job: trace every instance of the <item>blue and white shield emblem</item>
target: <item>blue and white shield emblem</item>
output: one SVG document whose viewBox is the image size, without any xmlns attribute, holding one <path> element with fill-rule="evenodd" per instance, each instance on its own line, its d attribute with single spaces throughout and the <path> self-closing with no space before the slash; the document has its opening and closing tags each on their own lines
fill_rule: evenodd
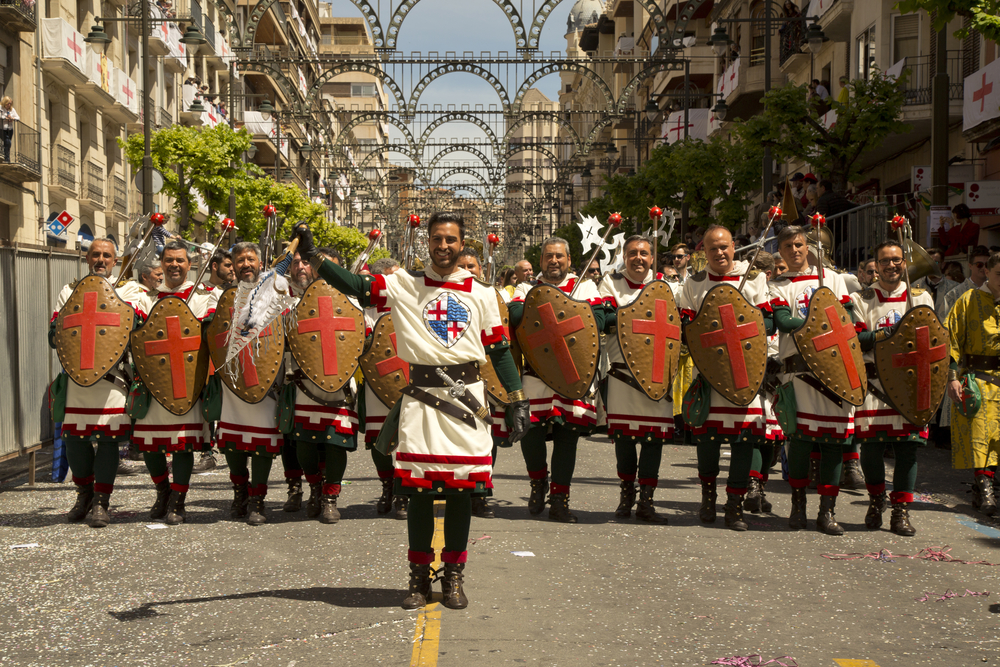
<svg viewBox="0 0 1000 667">
<path fill-rule="evenodd" d="M 807 287 L 796 299 L 794 306 L 797 312 L 799 317 L 804 318 L 808 315 L 809 305 L 812 295 L 817 291 L 817 287 Z"/>
<path fill-rule="evenodd" d="M 885 328 L 892 327 L 902 319 L 900 311 L 892 310 L 876 322 L 876 328 Z"/>
<path fill-rule="evenodd" d="M 427 304 L 423 311 L 424 322 L 428 330 L 437 341 L 448 348 L 452 347 L 465 333 L 470 323 L 471 309 L 451 293 L 445 292 L 436 297 Z"/>
</svg>

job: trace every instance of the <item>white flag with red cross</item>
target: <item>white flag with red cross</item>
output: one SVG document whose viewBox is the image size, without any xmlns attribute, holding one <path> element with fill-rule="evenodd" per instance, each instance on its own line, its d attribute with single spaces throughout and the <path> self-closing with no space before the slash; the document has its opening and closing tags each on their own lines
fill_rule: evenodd
<svg viewBox="0 0 1000 667">
<path fill-rule="evenodd" d="M 1000 59 L 996 59 L 964 80 L 963 131 L 966 131 L 986 121 L 1000 117 Z"/>
</svg>

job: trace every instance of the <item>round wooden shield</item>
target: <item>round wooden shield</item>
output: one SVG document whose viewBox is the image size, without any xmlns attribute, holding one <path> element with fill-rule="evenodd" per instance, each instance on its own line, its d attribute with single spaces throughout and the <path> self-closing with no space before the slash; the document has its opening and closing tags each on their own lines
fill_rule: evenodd
<svg viewBox="0 0 1000 667">
<path fill-rule="evenodd" d="M 70 296 L 58 315 L 55 324 L 54 340 L 58 357 L 65 371 L 74 382 L 85 387 L 93 386 L 117 365 L 126 351 L 135 318 L 135 311 L 117 295 L 109 281 L 102 277 L 90 275 L 79 280 Z"/>
<path fill-rule="evenodd" d="M 489 394 L 496 401 L 504 405 L 509 404 L 508 392 L 503 387 L 495 370 L 491 357 L 487 354 L 486 363 L 480 366 L 480 372 Z M 509 313 L 507 305 L 497 290 L 496 297 L 499 311 L 506 336 L 510 339 L 509 322 Z"/>
<path fill-rule="evenodd" d="M 951 360 L 949 332 L 938 319 L 933 309 L 928 306 L 916 306 L 905 314 L 900 321 L 896 331 L 887 339 L 876 343 L 874 349 L 875 362 L 883 392 L 892 405 L 907 421 L 922 428 L 931 422 L 946 392 L 948 368 Z"/>
<path fill-rule="evenodd" d="M 206 337 L 209 351 L 217 373 L 229 389 L 243 401 L 252 404 L 262 401 L 271 389 L 280 373 L 284 351 L 285 336 L 282 318 L 277 318 L 259 334 L 257 340 L 244 347 L 235 359 L 226 364 L 227 350 L 237 288 L 226 289 L 219 298 L 214 318 L 209 325 Z"/>
<path fill-rule="evenodd" d="M 847 403 L 856 406 L 863 404 L 867 391 L 867 376 L 862 353 L 853 322 L 835 294 L 829 288 L 823 287 L 816 290 L 811 296 L 805 324 L 793 333 L 795 343 L 807 366 L 824 386 Z"/>
<path fill-rule="evenodd" d="M 361 355 L 359 362 L 366 381 L 379 399 L 390 410 L 401 397 L 402 389 L 409 384 L 409 364 L 398 357 L 395 331 L 391 313 L 386 313 L 377 320 L 373 328 L 371 341 L 367 350 Z"/>
<path fill-rule="evenodd" d="M 166 297 L 155 304 L 142 327 L 132 332 L 130 346 L 138 374 L 155 400 L 167 410 L 176 415 L 183 415 L 189 412 L 200 398 L 207 379 L 210 354 L 202 339 L 202 324 L 182 299 L 175 297 Z"/>
<path fill-rule="evenodd" d="M 525 298 L 522 320 L 516 332 L 525 360 L 544 383 L 558 393 L 568 398 L 579 399 L 589 392 L 596 374 L 599 349 L 599 334 L 591 307 L 588 303 L 571 298 L 556 287 L 539 283 L 531 289 Z"/>
<path fill-rule="evenodd" d="M 707 292 L 696 318 L 686 327 L 686 337 L 690 355 L 699 372 L 717 392 L 733 404 L 747 406 L 758 396 L 765 374 L 768 343 L 764 320 L 760 309 L 752 304 L 732 285 L 721 283 Z"/>
<path fill-rule="evenodd" d="M 673 380 L 678 368 L 681 345 L 680 316 L 671 290 L 665 282 L 654 280 L 646 286 L 632 303 L 617 308 L 617 335 L 625 361 L 636 380 L 650 399 L 658 401 L 671 394 Z"/>
<path fill-rule="evenodd" d="M 316 279 L 305 291 L 295 309 L 296 324 L 288 330 L 288 341 L 292 356 L 307 378 L 322 391 L 332 393 L 341 389 L 351 378 L 358 367 L 365 341 L 365 328 L 363 312 L 344 295 L 321 279 Z"/>
</svg>

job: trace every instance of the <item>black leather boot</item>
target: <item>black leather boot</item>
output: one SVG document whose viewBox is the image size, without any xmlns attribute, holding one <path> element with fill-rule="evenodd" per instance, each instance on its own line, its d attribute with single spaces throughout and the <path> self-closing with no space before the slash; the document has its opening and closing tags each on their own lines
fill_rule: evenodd
<svg viewBox="0 0 1000 667">
<path fill-rule="evenodd" d="M 321 501 L 321 511 L 319 515 L 319 522 L 326 524 L 330 524 L 337 523 L 341 517 L 337 505 L 338 495 L 323 495 Z"/>
<path fill-rule="evenodd" d="M 997 507 L 994 497 L 993 478 L 985 475 L 976 475 L 972 489 L 973 495 L 972 506 L 985 515 L 992 516 L 996 513 Z"/>
<path fill-rule="evenodd" d="M 725 514 L 724 519 L 725 526 L 735 531 L 741 532 L 748 530 L 748 525 L 743 519 L 743 496 L 731 493 L 727 493 L 727 501 L 724 507 Z"/>
<path fill-rule="evenodd" d="M 548 486 L 548 478 L 530 479 L 530 490 L 528 502 L 528 510 L 531 515 L 538 515 L 543 511 L 546 502 L 545 497 Z"/>
<path fill-rule="evenodd" d="M 900 503 L 892 503 L 892 511 L 890 519 L 890 531 L 901 536 L 913 536 L 916 532 L 915 528 L 910 523 L 907 503 L 898 502 Z"/>
<path fill-rule="evenodd" d="M 717 499 L 717 488 L 715 480 L 709 482 L 701 480 L 702 497 L 701 506 L 699 510 L 699 518 L 701 522 L 707 524 L 714 523 L 717 517 L 716 507 Z"/>
<path fill-rule="evenodd" d="M 766 481 L 760 478 L 759 482 L 760 504 L 760 508 L 763 513 L 770 513 L 773 507 L 772 503 L 767 499 L 766 492 Z"/>
<path fill-rule="evenodd" d="M 382 491 L 380 498 L 376 501 L 376 508 L 377 514 L 382 515 L 386 514 L 392 509 L 393 491 L 393 480 L 390 476 L 390 478 L 381 479 Z"/>
<path fill-rule="evenodd" d="M 394 496 L 393 502 L 395 509 L 394 518 L 398 520 L 406 520 L 408 517 L 408 507 L 409 497 L 404 495 Z"/>
<path fill-rule="evenodd" d="M 322 483 L 309 483 L 310 493 L 306 506 L 307 518 L 315 518 L 319 516 L 321 512 L 322 486 Z"/>
<path fill-rule="evenodd" d="M 230 515 L 232 519 L 240 519 L 247 515 L 247 508 L 249 499 L 248 490 L 248 486 L 245 482 L 241 484 L 233 483 L 233 491 L 234 495 L 230 510 Z"/>
<path fill-rule="evenodd" d="M 641 485 L 639 491 L 639 498 L 635 513 L 636 519 L 650 523 L 661 524 L 667 524 L 668 520 L 665 516 L 659 515 L 656 511 L 653 505 L 653 499 L 655 487 L 647 485 Z"/>
<path fill-rule="evenodd" d="M 431 566 L 427 564 L 422 564 L 410 563 L 410 576 L 408 594 L 401 604 L 402 608 L 408 610 L 414 610 L 424 607 L 429 602 L 431 595 Z"/>
<path fill-rule="evenodd" d="M 111 521 L 108 511 L 110 498 L 110 494 L 104 493 L 96 493 L 93 498 L 92 507 L 89 519 L 89 525 L 94 528 L 99 528 L 106 527 Z"/>
<path fill-rule="evenodd" d="M 629 518 L 633 507 L 636 501 L 636 488 L 633 481 L 620 481 L 620 502 L 614 515 L 619 518 Z"/>
<path fill-rule="evenodd" d="M 287 479 L 288 492 L 286 500 L 282 508 L 283 512 L 293 513 L 299 511 L 302 505 L 303 489 L 301 478 Z"/>
<path fill-rule="evenodd" d="M 481 518 L 495 518 L 494 509 L 489 505 L 487 497 L 482 496 L 472 496 L 472 515 Z"/>
<path fill-rule="evenodd" d="M 888 500 L 886 493 L 883 492 L 878 495 L 869 494 L 870 502 L 865 518 L 865 525 L 870 530 L 876 530 L 880 529 L 883 523 L 883 514 L 887 508 Z"/>
<path fill-rule="evenodd" d="M 150 511 L 150 519 L 157 520 L 165 518 L 167 505 L 171 492 L 169 481 L 164 480 L 156 484 L 156 499 Z"/>
<path fill-rule="evenodd" d="M 467 607 L 469 602 L 463 590 L 464 574 L 465 563 L 445 563 L 443 567 L 442 586 L 442 604 L 449 609 L 463 609 Z"/>
<path fill-rule="evenodd" d="M 860 490 L 865 488 L 865 479 L 858 459 L 852 459 L 843 463 L 842 469 L 841 488 L 853 490 Z"/>
<path fill-rule="evenodd" d="M 817 516 L 817 530 L 828 535 L 839 536 L 843 535 L 845 531 L 835 520 L 835 514 L 836 496 L 820 496 L 820 505 L 819 512 Z"/>
<path fill-rule="evenodd" d="M 94 499 L 94 486 L 92 482 L 89 485 L 77 486 L 77 497 L 74 505 L 67 514 L 67 522 L 79 522 L 86 518 L 91 509 Z"/>
<path fill-rule="evenodd" d="M 569 494 L 555 493 L 549 495 L 549 519 L 552 520 L 565 523 L 578 523 L 578 518 L 569 511 Z"/>
<path fill-rule="evenodd" d="M 789 518 L 789 527 L 794 530 L 807 529 L 807 499 L 806 501 L 807 492 L 807 488 L 793 488 L 791 492 L 791 510 Z"/>
<path fill-rule="evenodd" d="M 186 518 L 186 513 L 185 504 L 186 494 L 172 490 L 167 505 L 164 520 L 168 525 L 178 525 L 185 522 Z"/>
<path fill-rule="evenodd" d="M 750 477 L 748 489 L 743 501 L 743 508 L 747 511 L 753 513 L 760 513 L 761 509 L 761 499 L 760 482 L 758 478 L 754 477 Z"/>
<path fill-rule="evenodd" d="M 261 495 L 250 496 L 248 507 L 247 524 L 251 526 L 259 526 L 265 524 L 267 520 L 264 501 L 265 496 Z"/>
</svg>

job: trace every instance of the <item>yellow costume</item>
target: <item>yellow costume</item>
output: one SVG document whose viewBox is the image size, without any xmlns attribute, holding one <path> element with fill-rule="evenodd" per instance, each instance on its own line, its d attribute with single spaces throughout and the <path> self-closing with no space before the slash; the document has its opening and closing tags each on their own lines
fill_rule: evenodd
<svg viewBox="0 0 1000 667">
<path fill-rule="evenodd" d="M 672 387 L 672 394 L 673 412 L 674 416 L 682 413 L 684 395 L 690 387 L 694 379 L 694 364 L 686 346 L 682 346 L 678 371 L 674 379 Z"/>
</svg>

